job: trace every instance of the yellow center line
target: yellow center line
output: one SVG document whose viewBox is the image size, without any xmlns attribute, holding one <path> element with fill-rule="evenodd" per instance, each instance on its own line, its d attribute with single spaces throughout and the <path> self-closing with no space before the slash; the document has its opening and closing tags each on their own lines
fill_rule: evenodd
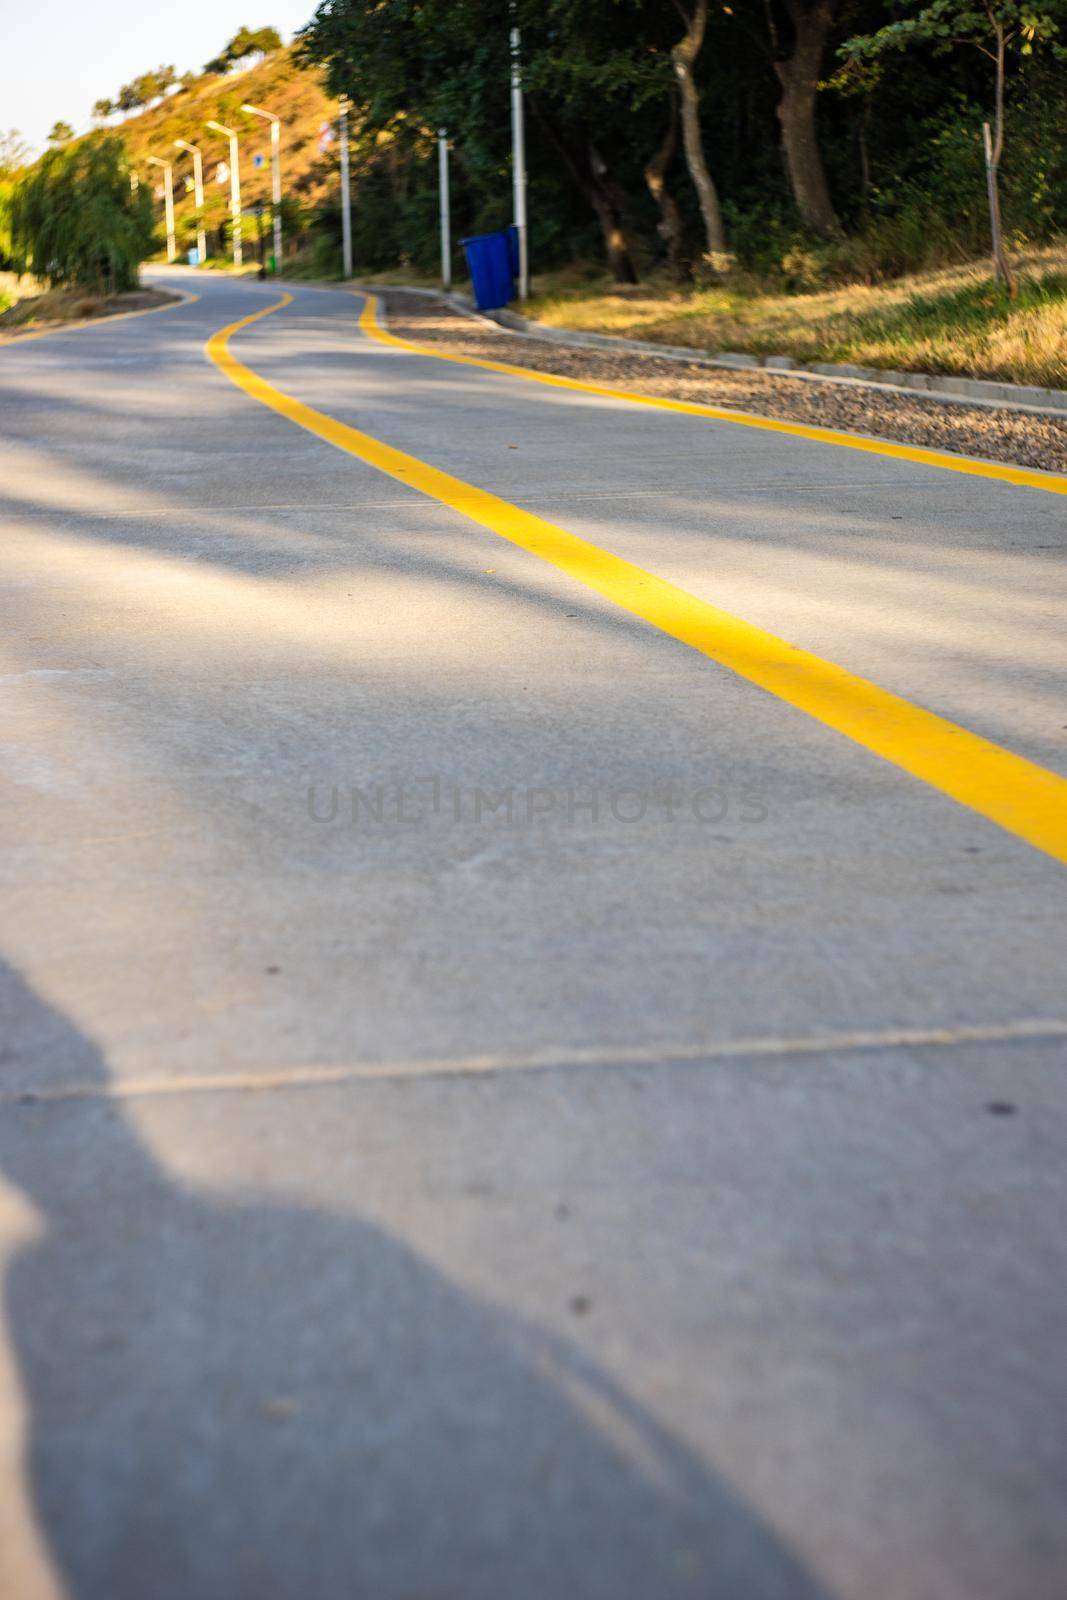
<svg viewBox="0 0 1067 1600">
<path fill-rule="evenodd" d="M 180 298 L 161 305 L 124 312 L 106 314 L 102 316 L 29 331 L 4 338 L 0 329 L 0 348 L 56 334 L 74 332 L 130 319 L 172 310 L 199 300 L 200 296 L 196 293 L 183 290 L 174 290 Z"/>
<path fill-rule="evenodd" d="M 796 437 L 947 470 L 1059 494 L 1067 494 L 1067 476 L 990 461 L 816 426 L 764 417 L 752 413 L 694 402 L 648 395 L 496 361 L 457 354 L 409 341 L 388 331 L 380 322 L 375 295 L 368 295 L 358 323 L 364 332 L 378 341 L 421 356 L 476 367 L 535 382 L 615 400 Z"/>
<path fill-rule="evenodd" d="M 1067 780 L 959 726 L 723 610 L 568 531 L 329 416 L 282 392 L 237 359 L 228 348 L 231 336 L 292 302 L 286 293 L 280 300 L 215 332 L 205 346 L 206 355 L 242 390 L 286 419 L 547 562 L 625 610 L 699 652 L 1067 865 Z"/>
</svg>

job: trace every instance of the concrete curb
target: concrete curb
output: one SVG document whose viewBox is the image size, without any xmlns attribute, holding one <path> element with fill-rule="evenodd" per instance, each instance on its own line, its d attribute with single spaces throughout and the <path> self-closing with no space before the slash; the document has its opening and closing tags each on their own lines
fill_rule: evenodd
<svg viewBox="0 0 1067 1600">
<path fill-rule="evenodd" d="M 787 355 L 756 356 L 737 352 L 720 352 L 712 356 L 699 349 L 549 327 L 505 308 L 485 313 L 475 311 L 466 296 L 410 286 L 371 286 L 362 292 L 405 293 L 439 300 L 477 321 L 541 342 L 651 356 L 715 369 L 738 370 L 762 369 L 778 376 L 819 383 L 840 384 L 902 394 L 908 396 L 993 409 L 1006 409 L 1059 417 L 1067 413 L 1067 390 L 948 376 L 877 369 L 849 364 L 803 363 Z"/>
</svg>

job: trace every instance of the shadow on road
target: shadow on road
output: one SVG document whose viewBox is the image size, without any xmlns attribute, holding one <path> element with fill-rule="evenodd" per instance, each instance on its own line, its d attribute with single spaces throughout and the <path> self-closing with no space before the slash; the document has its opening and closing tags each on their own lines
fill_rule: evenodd
<svg viewBox="0 0 1067 1600">
<path fill-rule="evenodd" d="M 0 967 L 0 1012 L 6 1019 L 2 1085 L 9 1094 L 47 1078 L 95 1091 L 75 1100 L 9 1099 L 0 1108 L 0 1171 L 37 1207 L 42 1231 L 15 1258 L 5 1286 L 5 1311 L 30 1414 L 27 1472 L 44 1536 L 74 1600 L 262 1600 L 367 1596 L 369 1600 L 593 1600 L 671 1600 L 682 1595 L 819 1600 L 820 1590 L 763 1524 L 578 1349 L 469 1296 L 379 1227 L 251 1195 L 230 1200 L 181 1187 L 160 1166 L 112 1099 L 99 1051 L 7 968 Z"/>
</svg>

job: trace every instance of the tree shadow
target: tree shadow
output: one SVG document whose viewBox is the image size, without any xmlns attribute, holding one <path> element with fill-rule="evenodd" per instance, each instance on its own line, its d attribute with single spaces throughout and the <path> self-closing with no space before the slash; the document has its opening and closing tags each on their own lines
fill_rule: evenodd
<svg viewBox="0 0 1067 1600">
<path fill-rule="evenodd" d="M 10 1265 L 4 1304 L 29 1409 L 28 1476 L 43 1534 L 73 1600 L 291 1600 L 298 1596 L 366 1596 L 378 1600 L 659 1599 L 718 1596 L 751 1600 L 819 1600 L 823 1592 L 758 1517 L 577 1347 L 473 1297 L 376 1226 L 249 1193 L 230 1198 L 181 1186 L 158 1164 L 107 1091 L 107 1070 L 98 1050 L 8 968 L 0 966 L 0 1012 L 7 1020 L 0 1086 L 0 1170 L 38 1208 L 40 1229 Z M 47 1084 L 78 1085 L 78 1096 L 49 1098 Z"/>
</svg>

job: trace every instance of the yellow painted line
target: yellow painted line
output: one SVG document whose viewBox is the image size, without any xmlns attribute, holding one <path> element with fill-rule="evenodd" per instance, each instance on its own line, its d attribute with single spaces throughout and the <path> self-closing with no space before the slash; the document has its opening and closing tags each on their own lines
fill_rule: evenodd
<svg viewBox="0 0 1067 1600">
<path fill-rule="evenodd" d="M 112 314 L 30 331 L 6 337 L 0 332 L 0 350 L 6 346 L 61 333 L 68 333 L 111 324 L 120 321 L 173 310 L 199 300 L 200 295 L 188 291 L 180 290 L 174 292 L 180 295 L 180 299 L 163 305 Z"/>
<path fill-rule="evenodd" d="M 600 397 L 690 415 L 852 449 L 941 469 L 1067 495 L 1067 475 L 1024 468 L 805 424 L 773 419 L 729 408 L 648 395 L 485 359 L 461 355 L 408 341 L 388 331 L 380 321 L 376 296 L 368 294 L 358 322 L 363 332 L 381 342 L 418 355 L 484 369 L 556 387 L 592 394 Z"/>
<path fill-rule="evenodd" d="M 272 385 L 232 355 L 228 342 L 234 334 L 292 302 L 286 293 L 280 300 L 214 333 L 204 352 L 239 388 L 281 416 L 547 562 L 630 613 L 698 651 L 1059 860 L 1067 864 L 1067 780 L 699 598 L 604 549 L 304 404 Z"/>
</svg>

